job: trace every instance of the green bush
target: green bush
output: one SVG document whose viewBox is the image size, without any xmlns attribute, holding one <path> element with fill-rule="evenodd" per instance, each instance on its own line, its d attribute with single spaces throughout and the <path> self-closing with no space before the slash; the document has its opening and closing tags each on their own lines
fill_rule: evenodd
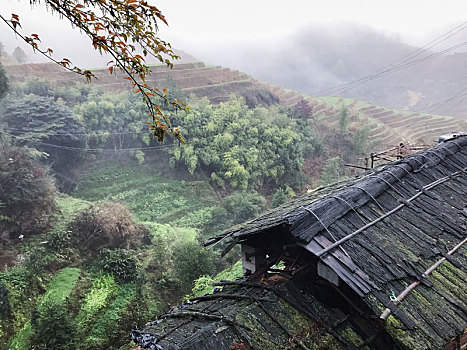
<svg viewBox="0 0 467 350">
<path fill-rule="evenodd" d="M 217 274 L 214 278 L 205 275 L 200 277 L 194 281 L 194 286 L 189 296 L 186 296 L 187 299 L 212 293 L 216 287 L 212 283 L 219 282 L 225 280 L 229 281 L 233 281 L 243 276 L 242 265 L 242 261 L 240 260 L 233 265 Z"/>
<path fill-rule="evenodd" d="M 112 275 L 115 279 L 117 281 L 121 283 L 127 283 L 135 281 L 138 277 L 140 269 L 138 265 L 138 261 L 133 250 L 116 249 L 112 250 L 105 249 L 101 252 L 98 267 L 105 273 Z"/>
<path fill-rule="evenodd" d="M 289 184 L 294 182 L 296 176 L 300 174 L 306 157 L 312 154 L 314 147 L 314 137 L 311 128 L 306 121 L 295 119 L 282 112 L 280 108 L 274 106 L 269 108 L 257 107 L 250 110 L 243 99 L 232 95 L 228 101 L 217 106 L 212 106 L 207 98 L 190 102 L 192 112 L 179 118 L 181 131 L 190 142 L 175 148 L 171 149 L 171 163 L 185 166 L 188 171 L 193 174 L 195 170 L 199 169 L 205 172 L 217 186 L 229 188 L 253 189 L 267 185 L 276 186 L 285 182 Z"/>
<path fill-rule="evenodd" d="M 98 314 L 104 310 L 115 296 L 118 290 L 118 286 L 111 275 L 101 275 L 93 280 L 92 286 L 85 296 L 79 312 L 76 318 L 79 339 L 84 339 L 87 335 Z"/>
<path fill-rule="evenodd" d="M 266 202 L 265 198 L 256 192 L 250 192 L 240 191 L 242 192 L 237 192 L 223 199 L 218 206 L 213 209 L 211 213 L 211 219 L 206 225 L 205 232 L 211 234 L 226 229 L 232 226 L 243 222 L 260 214 L 265 208 Z"/>
<path fill-rule="evenodd" d="M 9 293 L 9 292 L 4 283 L 0 280 L 0 320 L 5 320 L 10 314 Z"/>
<path fill-rule="evenodd" d="M 203 275 L 211 275 L 215 272 L 216 262 L 216 255 L 211 251 L 205 249 L 195 242 L 183 242 L 174 247 L 173 259 L 175 274 L 179 282 L 182 292 L 185 294 L 192 289 L 194 280 Z"/>
<path fill-rule="evenodd" d="M 343 174 L 343 172 L 341 169 L 343 161 L 339 156 L 328 158 L 323 168 L 320 181 L 320 185 L 325 186 L 331 184 L 340 180 Z"/>
<path fill-rule="evenodd" d="M 74 342 L 76 328 L 70 313 L 66 306 L 66 303 L 58 301 L 51 297 L 49 297 L 42 301 L 40 305 L 33 313 L 31 319 L 31 323 L 33 331 L 31 342 L 34 346 L 35 349 L 54 350 L 72 350 L 76 349 Z"/>
<path fill-rule="evenodd" d="M 38 162 L 39 155 L 37 151 L 29 148 L 12 146 L 9 141 L 0 137 L 0 202 L 4 205 L 0 206 L 0 217 L 7 217 L 9 220 L 0 220 L 0 240 L 8 241 L 12 238 L 16 238 L 20 235 L 27 235 L 39 233 L 50 225 L 52 218 L 51 214 L 56 210 L 55 195 L 56 190 L 54 180 L 49 174 L 47 169 Z"/>
<path fill-rule="evenodd" d="M 25 267 L 31 274 L 35 276 L 39 276 L 43 274 L 47 265 L 49 261 L 53 259 L 52 255 L 48 255 L 46 249 L 42 246 L 36 246 L 31 248 L 29 253 L 27 257 L 24 262 Z"/>
<path fill-rule="evenodd" d="M 122 346 L 128 343 L 128 331 L 135 326 L 131 314 L 127 316 L 127 311 L 135 297 L 136 293 L 134 284 L 125 284 L 119 287 L 115 298 L 103 312 L 98 317 L 85 341 L 82 348 L 91 350 L 96 349 L 118 349 Z"/>
<path fill-rule="evenodd" d="M 284 186 L 286 187 L 279 188 L 275 193 L 272 199 L 272 201 L 270 207 L 273 208 L 277 207 L 283 204 L 289 200 L 291 198 L 295 196 L 295 192 L 288 186 Z"/>
</svg>

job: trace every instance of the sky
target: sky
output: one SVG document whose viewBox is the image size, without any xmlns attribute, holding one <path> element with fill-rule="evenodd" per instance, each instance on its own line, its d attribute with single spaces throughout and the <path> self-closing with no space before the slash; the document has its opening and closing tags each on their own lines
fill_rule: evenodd
<svg viewBox="0 0 467 350">
<path fill-rule="evenodd" d="M 275 0 L 241 0 L 231 1 L 197 0 L 161 0 L 152 2 L 165 14 L 170 26 L 161 25 L 160 36 L 172 43 L 174 47 L 181 49 L 209 63 L 216 64 L 216 52 L 258 43 L 272 45 L 281 45 L 281 40 L 311 24 L 323 24 L 330 26 L 344 22 L 356 23 L 374 28 L 407 43 L 420 45 L 467 19 L 467 1 L 463 0 L 426 1 L 404 0 L 328 0 L 324 1 L 302 0 L 279 1 Z M 19 15 L 25 34 L 38 33 L 46 47 L 51 47 L 59 58 L 67 57 L 79 65 L 90 61 L 95 65 L 102 65 L 105 59 L 99 59 L 97 54 L 88 52 L 89 40 L 83 37 L 64 20 L 60 20 L 40 7 L 31 9 L 28 0 L 0 0 L 0 14 L 8 18 L 14 13 Z M 23 43 L 16 38 L 4 23 L 0 23 L 0 41 L 6 46 L 6 51 L 11 53 L 16 46 L 20 46 L 30 55 L 30 61 L 38 60 Z"/>
</svg>

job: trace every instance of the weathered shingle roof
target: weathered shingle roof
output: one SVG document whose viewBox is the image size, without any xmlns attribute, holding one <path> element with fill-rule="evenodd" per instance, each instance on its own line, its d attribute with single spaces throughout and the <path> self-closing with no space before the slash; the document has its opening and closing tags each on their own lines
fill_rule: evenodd
<svg viewBox="0 0 467 350">
<path fill-rule="evenodd" d="M 274 287 L 261 284 L 245 283 L 239 282 L 239 285 L 224 287 L 223 292 L 208 296 L 203 300 L 180 306 L 160 316 L 158 320 L 147 324 L 144 329 L 132 331 L 133 339 L 142 347 L 154 350 L 182 350 L 233 349 L 237 350 L 302 348 L 319 350 L 336 349 L 356 349 L 352 343 L 364 343 L 362 339 L 353 331 L 343 314 L 338 310 L 324 307 L 310 294 L 296 288 L 292 283 Z M 229 295 L 236 298 L 228 298 Z"/>
<path fill-rule="evenodd" d="M 345 181 L 298 198 L 251 221 L 233 228 L 222 236 L 213 239 L 210 244 L 228 236 L 236 242 L 241 242 L 279 230 L 290 236 L 300 245 L 317 256 L 337 273 L 341 279 L 365 300 L 378 316 L 383 308 L 390 305 L 399 320 L 410 330 L 395 333 L 405 345 L 415 341 L 418 349 L 439 348 L 467 328 L 467 244 L 463 245 L 427 278 L 421 276 L 425 271 L 454 247 L 466 239 L 467 197 L 467 137 L 461 137 L 365 174 L 359 178 Z M 413 282 L 418 280 L 423 282 L 395 309 L 391 301 Z M 332 249 L 328 247 L 336 241 L 341 242 Z"/>
</svg>

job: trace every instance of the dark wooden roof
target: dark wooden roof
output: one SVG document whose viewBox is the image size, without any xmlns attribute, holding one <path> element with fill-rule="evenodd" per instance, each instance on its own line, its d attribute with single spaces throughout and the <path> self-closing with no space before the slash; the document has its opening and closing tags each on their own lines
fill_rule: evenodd
<svg viewBox="0 0 467 350">
<path fill-rule="evenodd" d="M 369 172 L 358 178 L 341 182 L 297 198 L 255 219 L 231 229 L 221 236 L 212 239 L 208 244 L 212 244 L 227 238 L 236 243 L 247 242 L 255 237 L 280 232 L 290 237 L 298 244 L 317 256 L 337 273 L 342 280 L 364 299 L 378 317 L 386 306 L 391 308 L 395 317 L 391 316 L 387 321 L 388 327 L 397 324 L 405 330 L 394 331 L 394 337 L 406 346 L 421 349 L 441 349 L 451 338 L 462 333 L 467 327 L 467 244 L 462 245 L 467 236 L 467 137 L 461 137 Z M 396 308 L 392 300 L 414 281 L 421 281 L 420 285 Z M 448 258 L 428 277 L 423 276 L 424 271 L 444 257 Z M 459 249 L 451 255 L 446 254 L 459 243 Z"/>
<path fill-rule="evenodd" d="M 240 350 L 287 349 L 291 348 L 323 350 L 336 349 L 357 349 L 354 344 L 362 344 L 364 340 L 359 337 L 351 327 L 346 316 L 340 310 L 325 307 L 309 293 L 296 287 L 293 283 L 273 287 L 268 285 L 237 281 L 238 285 L 226 285 L 221 292 L 208 295 L 193 303 L 185 304 L 171 310 L 156 321 L 149 323 L 141 330 L 132 330 L 132 337 L 141 347 L 156 350 L 211 350 L 230 349 Z"/>
</svg>

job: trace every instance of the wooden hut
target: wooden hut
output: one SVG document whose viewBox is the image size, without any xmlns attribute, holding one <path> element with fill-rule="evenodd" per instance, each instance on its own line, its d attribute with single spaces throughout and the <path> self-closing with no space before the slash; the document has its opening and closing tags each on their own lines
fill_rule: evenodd
<svg viewBox="0 0 467 350">
<path fill-rule="evenodd" d="M 380 349 L 467 349 L 467 135 L 441 143 L 433 148 L 365 173 L 360 177 L 340 182 L 304 195 L 211 239 L 207 244 L 224 244 L 226 251 L 236 244 L 241 244 L 245 279 L 232 283 L 222 291 L 200 299 L 162 316 L 142 330 L 134 331 L 133 336 L 141 346 L 153 349 L 349 349 L 361 348 Z"/>
</svg>

